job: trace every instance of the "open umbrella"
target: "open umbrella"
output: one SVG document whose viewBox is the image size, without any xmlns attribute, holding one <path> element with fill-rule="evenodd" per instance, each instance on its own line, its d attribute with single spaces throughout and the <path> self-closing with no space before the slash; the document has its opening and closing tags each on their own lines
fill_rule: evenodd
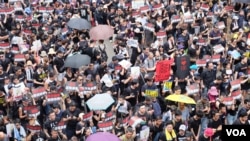
<svg viewBox="0 0 250 141">
<path fill-rule="evenodd" d="M 70 19 L 70 20 L 67 24 L 70 28 L 77 29 L 77 30 L 90 29 L 91 28 L 91 24 L 86 20 L 81 18 L 74 18 Z"/>
<path fill-rule="evenodd" d="M 113 102 L 114 104 L 114 100 L 110 94 L 105 93 L 103 94 L 97 94 L 87 101 L 86 103 L 88 106 L 90 110 L 106 110 Z"/>
<path fill-rule="evenodd" d="M 88 137 L 86 141 L 121 141 L 117 136 L 108 132 L 98 132 L 94 134 L 93 134 Z"/>
<path fill-rule="evenodd" d="M 87 65 L 89 64 L 91 59 L 89 59 L 91 58 L 87 55 L 76 54 L 68 57 L 67 58 L 64 64 L 64 67 L 76 68 L 80 68 L 82 66 Z"/>
<path fill-rule="evenodd" d="M 91 28 L 89 34 L 91 39 L 98 40 L 103 40 L 107 39 L 112 36 L 113 36 L 114 32 L 114 28 L 113 30 L 110 26 L 106 25 L 98 25 L 98 26 Z"/>
<path fill-rule="evenodd" d="M 185 95 L 177 94 L 173 94 L 168 96 L 164 99 L 168 100 L 178 102 L 189 104 L 196 104 L 196 102 L 191 98 Z"/>
</svg>

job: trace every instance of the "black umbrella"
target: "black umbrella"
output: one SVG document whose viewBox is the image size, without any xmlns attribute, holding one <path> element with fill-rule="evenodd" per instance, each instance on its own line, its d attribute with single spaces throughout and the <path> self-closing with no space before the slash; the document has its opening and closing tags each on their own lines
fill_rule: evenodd
<svg viewBox="0 0 250 141">
<path fill-rule="evenodd" d="M 77 69 L 81 67 L 89 64 L 91 60 L 91 58 L 87 55 L 76 54 L 68 57 L 67 58 L 65 62 L 64 67 L 77 68 Z"/>
<path fill-rule="evenodd" d="M 70 20 L 67 24 L 70 28 L 77 29 L 77 30 L 90 29 L 91 28 L 91 24 L 86 20 L 81 18 L 74 18 L 70 19 Z"/>
</svg>

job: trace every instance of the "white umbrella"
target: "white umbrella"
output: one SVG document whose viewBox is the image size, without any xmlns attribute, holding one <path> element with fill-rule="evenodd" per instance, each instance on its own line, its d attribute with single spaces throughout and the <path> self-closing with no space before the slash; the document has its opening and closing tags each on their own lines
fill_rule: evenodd
<svg viewBox="0 0 250 141">
<path fill-rule="evenodd" d="M 110 105 L 114 103 L 114 99 L 113 98 L 110 94 L 105 93 L 103 94 L 97 94 L 88 100 L 86 103 L 88 106 L 90 110 L 106 110 Z"/>
</svg>

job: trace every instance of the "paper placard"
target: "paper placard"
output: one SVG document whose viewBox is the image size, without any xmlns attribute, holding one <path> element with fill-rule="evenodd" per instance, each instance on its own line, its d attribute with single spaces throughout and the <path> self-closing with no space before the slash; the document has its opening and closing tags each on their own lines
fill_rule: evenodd
<svg viewBox="0 0 250 141">
<path fill-rule="evenodd" d="M 140 9 L 141 6 L 142 8 L 145 4 L 144 0 L 133 0 L 132 3 L 132 9 Z"/>
<path fill-rule="evenodd" d="M 129 68 L 131 69 L 131 76 L 133 79 L 137 79 L 140 75 L 140 67 L 136 66 L 137 67 L 133 67 Z"/>
<path fill-rule="evenodd" d="M 196 84 L 194 84 L 187 86 L 186 85 L 186 89 L 188 94 L 197 94 L 198 93 L 200 89 L 199 90 L 199 85 L 195 83 Z"/>
<path fill-rule="evenodd" d="M 139 43 L 138 44 L 138 40 L 130 39 L 127 41 L 127 45 L 131 47 L 138 47 Z"/>
<path fill-rule="evenodd" d="M 236 90 L 241 88 L 241 82 L 238 78 L 237 80 L 234 80 L 230 82 L 232 90 Z"/>
<path fill-rule="evenodd" d="M 173 82 L 171 81 L 167 81 L 165 82 L 164 83 L 163 88 L 163 92 L 171 91 Z"/>
<path fill-rule="evenodd" d="M 145 95 L 146 95 L 150 97 L 158 97 L 158 89 L 152 90 L 148 89 L 145 91 Z"/>
<path fill-rule="evenodd" d="M 13 96 L 15 101 L 18 101 L 22 99 L 23 93 L 25 89 L 25 86 L 23 82 L 20 83 L 13 86 Z"/>
</svg>

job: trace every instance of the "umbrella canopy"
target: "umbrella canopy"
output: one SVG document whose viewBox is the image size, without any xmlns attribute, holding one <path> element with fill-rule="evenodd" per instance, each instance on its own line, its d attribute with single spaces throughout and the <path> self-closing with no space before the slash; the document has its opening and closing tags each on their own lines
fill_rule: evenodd
<svg viewBox="0 0 250 141">
<path fill-rule="evenodd" d="M 120 141 L 120 139 L 115 135 L 108 132 L 98 132 L 94 134 L 93 134 L 88 137 L 86 141 Z"/>
<path fill-rule="evenodd" d="M 112 36 L 113 36 L 114 32 L 114 28 L 113 30 L 110 26 L 106 25 L 98 25 L 98 26 L 91 28 L 90 33 L 89 31 L 90 37 L 91 39 L 98 40 L 103 40 L 107 39 Z"/>
<path fill-rule="evenodd" d="M 189 104 L 196 104 L 196 102 L 191 98 L 185 95 L 177 94 L 173 94 L 168 96 L 164 99 L 168 100 L 178 102 Z"/>
<path fill-rule="evenodd" d="M 77 30 L 90 29 L 91 28 L 91 24 L 86 20 L 81 18 L 74 18 L 70 19 L 70 20 L 67 24 L 70 28 L 77 29 Z"/>
<path fill-rule="evenodd" d="M 66 61 L 65 62 L 64 67 L 77 68 L 79 68 L 85 65 L 88 65 L 90 63 L 91 59 L 88 55 L 74 54 L 76 55 L 74 55 L 67 57 Z"/>
<path fill-rule="evenodd" d="M 106 110 L 110 105 L 114 103 L 114 100 L 110 94 L 105 93 L 103 94 L 97 94 L 87 101 L 86 103 L 88 106 L 90 110 Z"/>
</svg>

